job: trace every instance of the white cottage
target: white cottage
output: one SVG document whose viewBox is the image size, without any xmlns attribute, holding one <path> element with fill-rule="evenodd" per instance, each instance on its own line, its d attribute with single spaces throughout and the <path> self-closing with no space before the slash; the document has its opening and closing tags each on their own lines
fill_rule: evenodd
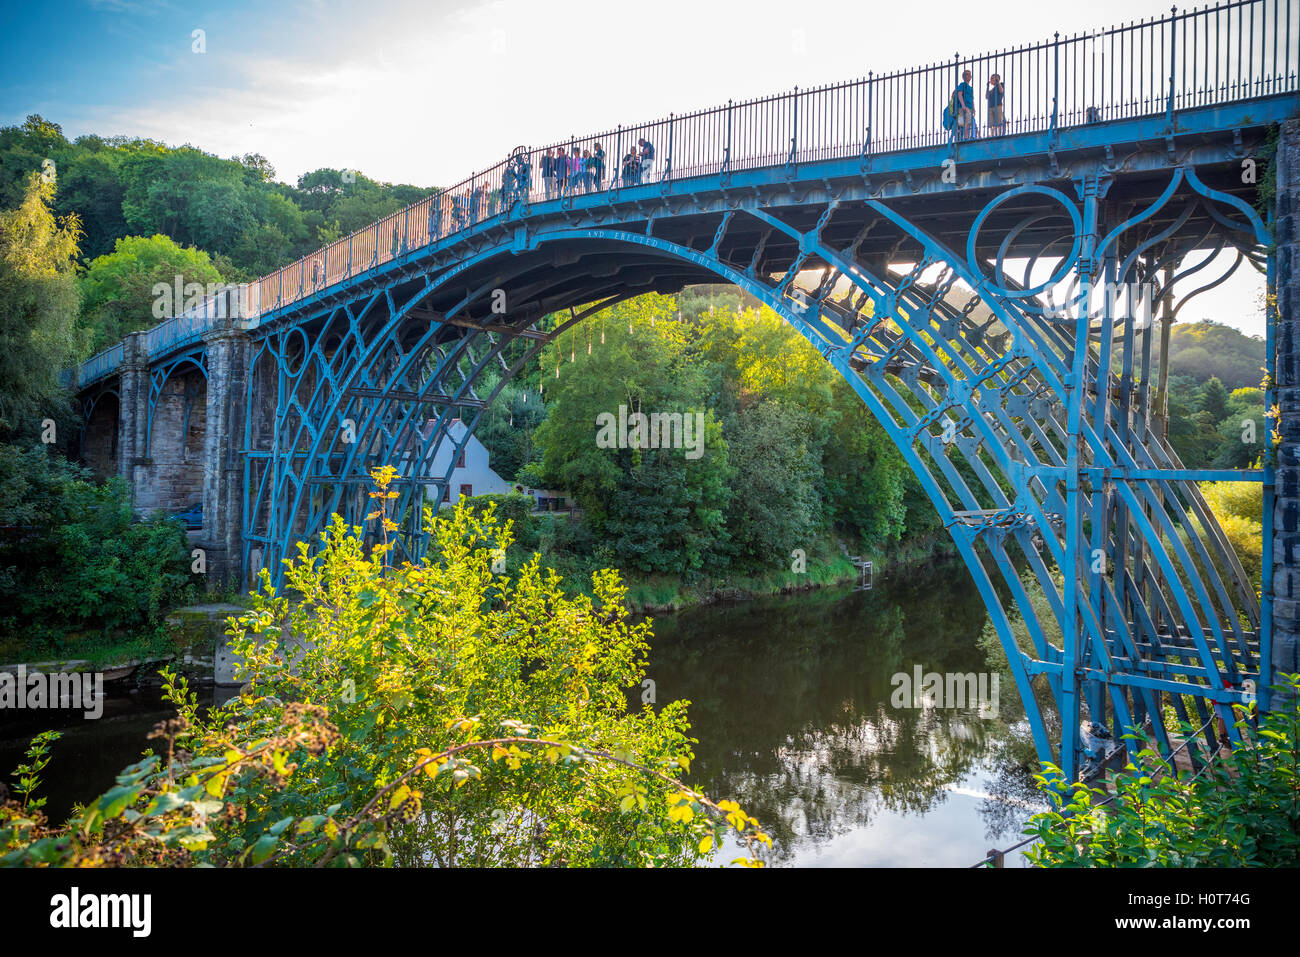
<svg viewBox="0 0 1300 957">
<path fill-rule="evenodd" d="M 513 491 L 513 487 L 490 468 L 488 450 L 475 436 L 470 435 L 460 450 L 451 473 L 448 486 L 443 492 L 441 503 L 455 505 L 461 497 L 488 494 L 505 494 Z M 445 436 L 433 455 L 432 462 L 426 468 L 425 476 L 441 478 L 452 463 L 452 456 L 466 435 L 467 427 L 460 419 L 453 419 L 449 425 Z M 428 420 L 420 430 L 426 440 L 434 433 L 435 420 Z M 433 484 L 428 484 L 426 501 L 433 501 L 437 491 Z"/>
<path fill-rule="evenodd" d="M 470 435 L 457 456 L 447 487 L 443 492 L 440 504 L 455 505 L 462 496 L 517 493 L 528 495 L 533 498 L 535 508 L 551 509 L 567 507 L 567 497 L 557 491 L 529 488 L 520 484 L 507 482 L 491 469 L 488 450 L 475 435 Z M 458 418 L 452 420 L 442 441 L 434 454 L 431 465 L 426 467 L 425 477 L 440 477 L 446 472 L 456 448 L 465 436 L 468 427 Z M 432 435 L 437 422 L 429 419 L 421 428 L 422 435 L 427 441 Z M 437 487 L 430 482 L 427 487 L 427 501 L 432 502 L 437 494 Z"/>
</svg>

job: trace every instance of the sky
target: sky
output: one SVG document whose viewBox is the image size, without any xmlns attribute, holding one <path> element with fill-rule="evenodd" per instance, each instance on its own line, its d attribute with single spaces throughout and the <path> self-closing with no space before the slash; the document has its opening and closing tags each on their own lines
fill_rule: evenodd
<svg viewBox="0 0 1300 957">
<path fill-rule="evenodd" d="M 0 125 L 14 125 L 33 112 L 59 124 L 70 139 L 85 133 L 146 137 L 226 156 L 262 153 L 286 183 L 317 167 L 354 168 L 380 181 L 446 186 L 503 159 L 514 148 L 787 90 L 939 61 L 1166 13 L 1170 0 L 1098 0 L 1087 5 L 1039 0 L 1001 0 L 995 6 L 929 0 L 923 5 L 873 0 L 664 0 L 635 4 L 600 0 L 572 5 L 533 0 L 404 0 L 190 3 L 165 0 L 57 0 L 36 4 L 6 4 L 0 15 L 0 34 L 11 49 L 0 61 Z M 1261 280 L 1241 274 L 1185 308 L 1180 321 L 1210 317 L 1262 335 Z"/>
</svg>

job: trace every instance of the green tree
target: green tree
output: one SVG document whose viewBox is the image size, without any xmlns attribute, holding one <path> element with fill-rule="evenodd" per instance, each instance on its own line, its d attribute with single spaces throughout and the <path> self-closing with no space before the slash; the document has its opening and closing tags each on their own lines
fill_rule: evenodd
<svg viewBox="0 0 1300 957">
<path fill-rule="evenodd" d="M 534 433 L 545 417 L 546 409 L 536 388 L 521 379 L 504 384 L 492 405 L 485 411 L 475 431 L 476 436 L 488 450 L 490 466 L 499 475 L 508 481 L 516 481 L 525 467 L 534 461 Z M 480 395 L 490 395 L 500 380 L 486 373 L 478 390 Z"/>
<path fill-rule="evenodd" d="M 38 114 L 31 114 L 22 125 L 0 129 L 0 204 L 6 209 L 20 205 L 26 196 L 29 177 L 34 173 L 44 173 L 58 177 L 65 173 L 63 161 L 69 150 L 69 144 L 59 125 L 46 120 Z M 54 164 L 52 168 L 46 165 L 47 160 Z"/>
<path fill-rule="evenodd" d="M 697 333 L 688 325 L 676 322 L 672 299 L 652 294 L 613 307 L 603 320 L 590 320 L 586 332 L 594 339 L 591 354 L 578 345 L 584 337 L 575 332 L 552 343 L 542 355 L 541 370 L 547 404 L 547 418 L 537 429 L 533 439 L 542 452 L 538 464 L 525 472 L 528 483 L 567 489 L 579 500 L 592 532 L 609 543 L 599 561 L 618 561 L 621 567 L 644 571 L 682 573 L 718 565 L 730 473 L 722 430 L 710 407 L 710 373 L 693 349 Z M 599 417 L 606 415 L 619 418 L 621 405 L 627 417 L 635 413 L 703 415 L 702 447 L 688 459 L 684 448 L 610 448 L 597 444 Z"/>
<path fill-rule="evenodd" d="M 1215 431 L 1215 423 L 1207 422 L 1212 416 L 1196 411 L 1201 402 L 1200 390 L 1193 378 L 1189 376 L 1171 375 L 1169 381 L 1168 406 L 1168 437 L 1183 463 L 1187 468 L 1200 468 L 1209 467 L 1221 440 Z"/>
<path fill-rule="evenodd" d="M 1238 406 L 1234 404 L 1234 408 L 1217 427 L 1218 444 L 1214 453 L 1213 464 L 1219 468 L 1250 468 L 1262 458 L 1267 431 L 1265 410 L 1262 404 L 1250 406 Z"/>
<path fill-rule="evenodd" d="M 820 529 L 822 517 L 820 489 L 822 479 L 821 450 L 815 443 L 812 413 L 792 404 L 782 404 L 769 399 L 757 403 L 735 418 L 728 434 L 728 455 L 733 474 L 730 483 L 732 497 L 727 513 L 727 530 L 731 540 L 731 550 L 742 568 L 770 568 L 786 564 L 792 548 L 809 548 Z"/>
<path fill-rule="evenodd" d="M 860 539 L 867 548 L 878 547 L 900 539 L 919 516 L 909 513 L 906 505 L 907 483 L 916 481 L 910 469 L 890 438 L 846 382 L 838 376 L 833 388 L 833 422 L 823 455 L 824 483 L 827 512 L 834 523 Z M 933 507 L 925 500 L 924 514 L 935 516 Z M 916 522 L 911 531 L 923 531 L 924 522 Z"/>
<path fill-rule="evenodd" d="M 164 234 L 149 237 L 135 236 L 118 239 L 112 253 L 93 259 L 80 281 L 83 300 L 82 323 L 93 337 L 93 349 L 97 351 L 120 340 L 127 333 L 151 327 L 163 319 L 183 312 L 196 290 L 185 291 L 186 284 L 197 283 L 206 290 L 208 284 L 220 284 L 225 281 L 206 252 L 192 247 L 183 247 Z M 175 286 L 178 275 L 181 279 L 182 301 L 176 302 Z"/>
<path fill-rule="evenodd" d="M 80 227 L 75 215 L 56 220 L 50 209 L 55 187 L 33 172 L 20 206 L 0 213 L 0 435 L 35 435 L 42 419 L 66 410 L 67 402 L 58 375 L 85 354 L 85 338 L 76 327 L 79 296 L 74 270 Z M 63 417 L 64 424 L 70 427 L 70 418 Z"/>
<path fill-rule="evenodd" d="M 1224 420 L 1228 413 L 1228 394 L 1222 383 L 1217 376 L 1211 376 L 1203 388 L 1201 399 L 1201 411 L 1209 413 L 1211 425 L 1216 425 Z"/>
<path fill-rule="evenodd" d="M 191 598 L 190 555 L 184 531 L 177 522 L 160 518 L 142 523 L 133 521 L 129 489 L 119 477 L 102 486 L 93 483 L 89 472 L 37 447 L 26 449 L 0 444 L 0 635 L 18 643 L 6 651 L 31 656 L 49 652 L 80 657 L 119 637 L 142 634 L 158 627 L 166 611 Z"/>
<path fill-rule="evenodd" d="M 1228 389 L 1259 386 L 1263 374 L 1264 358 L 1264 339 L 1247 336 L 1236 329 L 1210 320 L 1204 320 L 1196 323 L 1180 323 L 1173 328 L 1170 341 L 1169 362 L 1170 374 L 1189 375 L 1198 382 L 1204 382 L 1216 375 Z"/>
<path fill-rule="evenodd" d="M 127 230 L 121 207 L 124 189 L 118 170 L 120 159 L 111 149 L 102 148 L 96 151 L 80 153 L 73 162 L 67 162 L 58 177 L 58 196 L 55 208 L 58 213 L 64 215 L 75 213 L 81 221 L 85 234 L 81 247 L 81 256 L 91 259 L 110 252 L 115 238 L 126 234 Z M 76 145 L 83 145 L 80 138 Z"/>
</svg>

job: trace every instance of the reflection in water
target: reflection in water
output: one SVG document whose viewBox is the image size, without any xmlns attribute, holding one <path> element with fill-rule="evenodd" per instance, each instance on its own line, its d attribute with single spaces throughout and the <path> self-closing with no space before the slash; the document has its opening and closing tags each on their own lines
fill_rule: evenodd
<svg viewBox="0 0 1300 957">
<path fill-rule="evenodd" d="M 873 591 L 827 590 L 800 596 L 694 609 L 656 619 L 648 672 L 660 701 L 686 698 L 697 746 L 691 781 L 713 796 L 734 798 L 760 821 L 774 840 L 770 863 L 865 865 L 974 864 L 996 842 L 1014 843 L 1024 820 L 1039 804 L 1028 775 L 1003 756 L 1007 726 L 981 718 L 974 701 L 961 708 L 891 707 L 892 676 L 920 665 L 925 672 L 968 673 L 988 670 L 976 641 L 987 615 L 961 565 L 945 565 L 878 580 Z M 1015 695 L 1014 687 L 1004 681 L 1002 695 Z"/>
</svg>

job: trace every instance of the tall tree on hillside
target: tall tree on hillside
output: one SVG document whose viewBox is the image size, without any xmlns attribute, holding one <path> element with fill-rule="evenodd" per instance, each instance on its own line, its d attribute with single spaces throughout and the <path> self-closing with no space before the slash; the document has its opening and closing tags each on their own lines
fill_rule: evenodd
<svg viewBox="0 0 1300 957">
<path fill-rule="evenodd" d="M 8 437 L 36 435 L 42 420 L 67 407 L 58 376 L 84 353 L 84 338 L 76 324 L 79 296 L 74 270 L 81 225 L 74 215 L 57 220 L 50 209 L 54 196 L 54 185 L 35 173 L 30 176 L 22 202 L 15 208 L 0 213 L 0 435 Z"/>
<path fill-rule="evenodd" d="M 1209 413 L 1215 424 L 1223 421 L 1228 413 L 1228 393 L 1223 384 L 1217 376 L 1212 376 L 1207 382 L 1203 390 L 1201 407 L 1202 411 Z"/>
<path fill-rule="evenodd" d="M 728 546 L 741 569 L 783 567 L 793 548 L 811 549 L 823 518 L 820 488 L 823 478 L 821 448 L 815 445 L 817 430 L 811 426 L 812 413 L 801 406 L 764 399 L 727 424 L 728 459 L 733 471 L 729 484 L 733 494 L 726 513 L 727 527 L 731 540 Z"/>
<path fill-rule="evenodd" d="M 83 298 L 82 323 L 92 335 L 91 349 L 96 351 L 113 344 L 130 332 L 148 328 L 183 311 L 189 298 L 200 298 L 197 289 L 185 290 L 186 284 L 198 284 L 206 288 L 208 284 L 221 284 L 224 278 L 205 251 L 191 247 L 182 247 L 165 234 L 148 237 L 132 236 L 117 240 L 111 253 L 93 260 L 80 280 Z M 160 284 L 167 288 L 162 298 L 153 290 Z M 178 277 L 181 285 L 180 302 L 174 292 Z"/>
<path fill-rule="evenodd" d="M 62 160 L 70 146 L 59 125 L 46 120 L 38 114 L 31 114 L 22 125 L 0 129 L 0 203 L 5 208 L 17 207 L 23 200 L 27 186 L 27 179 L 32 173 L 48 169 L 47 178 L 64 172 Z M 47 159 L 53 163 L 52 167 L 45 166 Z"/>
</svg>

